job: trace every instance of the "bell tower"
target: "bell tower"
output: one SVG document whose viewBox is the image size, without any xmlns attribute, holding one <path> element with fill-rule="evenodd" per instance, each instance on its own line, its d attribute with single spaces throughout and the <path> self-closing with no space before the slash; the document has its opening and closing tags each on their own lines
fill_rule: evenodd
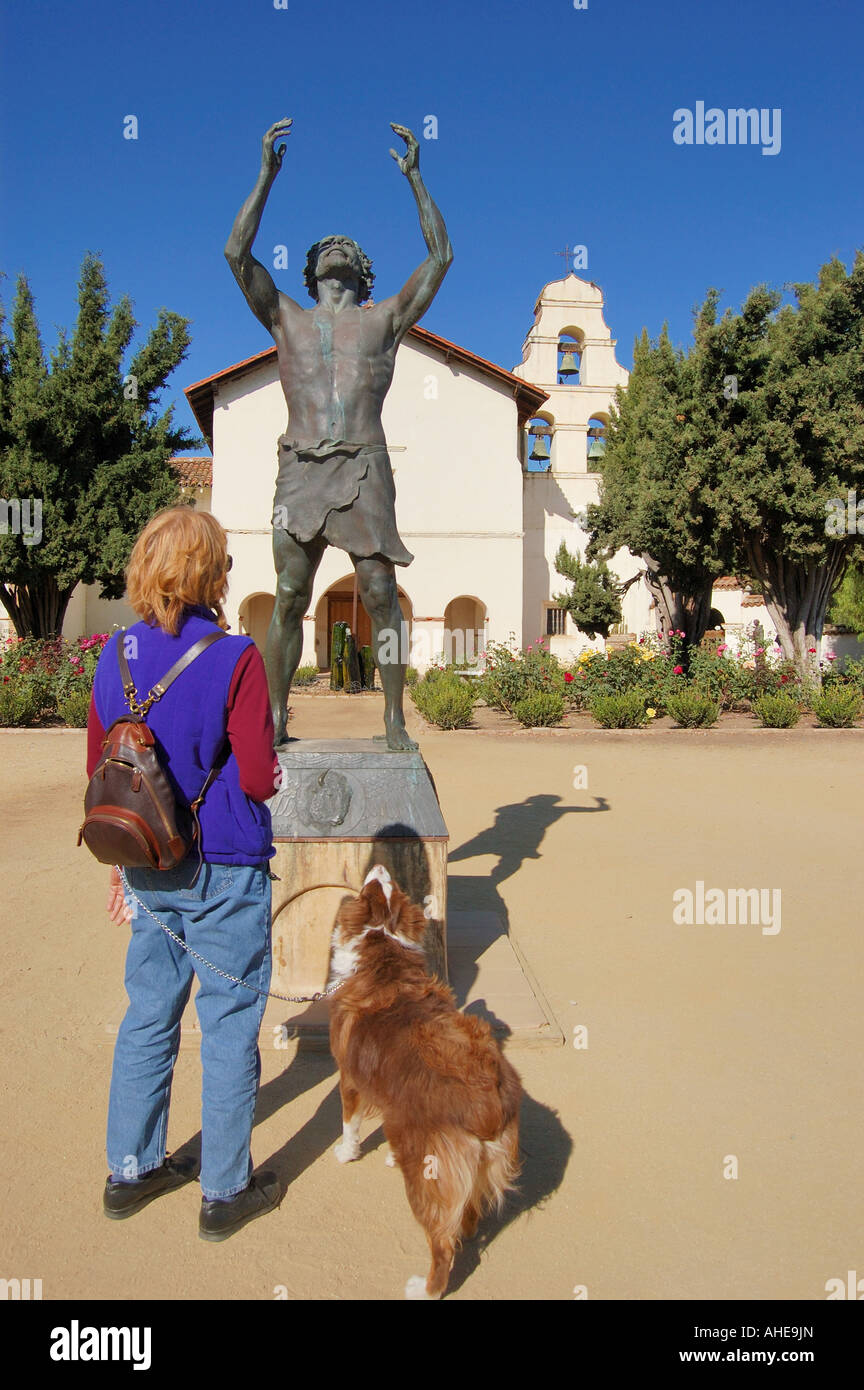
<svg viewBox="0 0 864 1390">
<path fill-rule="evenodd" d="M 583 557 L 588 538 L 583 522 L 587 505 L 598 500 L 603 454 L 616 388 L 627 384 L 629 372 L 616 361 L 615 342 L 603 317 L 603 291 L 593 282 L 584 280 L 571 273 L 544 286 L 534 309 L 534 322 L 524 342 L 522 362 L 512 369 L 515 374 L 549 393 L 538 414 L 526 422 L 522 442 L 523 480 L 523 633 L 527 643 L 545 635 L 551 650 L 565 660 L 587 646 L 602 646 L 602 640 L 590 641 L 555 603 L 554 596 L 566 589 L 566 580 L 555 571 L 555 557 L 562 539 L 571 553 Z M 632 585 L 623 599 L 624 625 L 632 632 L 650 627 L 647 592 L 642 585 Z M 611 566 L 622 580 L 636 573 L 639 565 L 627 551 L 619 551 Z"/>
<path fill-rule="evenodd" d="M 524 342 L 522 363 L 513 368 L 514 374 L 532 382 L 550 393 L 542 414 L 552 427 L 549 466 L 552 472 L 583 475 L 597 471 L 595 460 L 602 456 L 603 427 L 609 423 L 609 410 L 617 386 L 627 384 L 628 372 L 615 360 L 616 343 L 603 318 L 603 294 L 598 286 L 571 273 L 562 280 L 546 284 L 536 304 L 534 323 Z M 530 472 L 539 470 L 535 442 L 540 437 L 535 430 L 524 454 Z"/>
</svg>

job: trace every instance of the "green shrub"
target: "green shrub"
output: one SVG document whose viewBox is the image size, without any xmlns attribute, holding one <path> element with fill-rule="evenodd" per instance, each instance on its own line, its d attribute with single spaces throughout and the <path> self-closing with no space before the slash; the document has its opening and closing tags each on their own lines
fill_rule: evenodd
<svg viewBox="0 0 864 1390">
<path fill-rule="evenodd" d="M 295 673 L 292 684 L 296 686 L 307 686 L 315 683 L 319 674 L 318 669 L 316 665 L 299 666 Z"/>
<path fill-rule="evenodd" d="M 410 689 L 416 685 L 419 679 L 419 674 L 416 668 L 410 665 L 406 667 L 405 678 L 405 685 Z"/>
<path fill-rule="evenodd" d="M 670 695 L 681 692 L 685 685 L 685 676 L 674 668 L 681 667 L 676 643 L 671 653 L 659 650 L 647 642 L 638 642 L 603 653 L 596 652 L 584 653 L 571 668 L 572 684 L 568 683 L 569 696 L 579 708 L 590 710 L 597 697 L 633 691 L 639 692 L 648 706 L 662 712 Z"/>
<path fill-rule="evenodd" d="M 666 711 L 679 727 L 710 727 L 716 723 L 719 713 L 719 704 L 699 689 L 687 689 L 678 694 L 668 696 L 666 703 Z"/>
<path fill-rule="evenodd" d="M 813 698 L 812 707 L 820 726 L 841 728 L 852 727 L 862 714 L 862 699 L 857 689 L 853 686 L 834 685 Z"/>
<path fill-rule="evenodd" d="M 432 670 L 411 688 L 411 695 L 417 708 L 426 720 L 443 729 L 468 728 L 472 721 L 476 695 L 470 687 L 449 673 Z"/>
<path fill-rule="evenodd" d="M 753 701 L 752 710 L 764 727 L 777 728 L 793 728 L 799 721 L 801 712 L 798 703 L 790 695 L 765 693 Z"/>
<path fill-rule="evenodd" d="M 590 713 L 603 728 L 631 728 L 644 727 L 650 721 L 646 710 L 645 697 L 640 692 L 631 690 L 616 694 L 596 696 L 590 707 Z"/>
<path fill-rule="evenodd" d="M 847 658 L 841 676 L 842 681 L 847 685 L 854 687 L 864 699 L 864 659 L 857 659 Z"/>
<path fill-rule="evenodd" d="M 544 642 L 542 638 L 537 644 L 524 652 L 511 650 L 506 644 L 490 642 L 487 647 L 485 672 L 478 682 L 478 694 L 492 707 L 513 714 L 517 703 L 536 692 L 556 692 L 563 698 L 570 698 L 569 682 L 565 681 L 565 673 L 558 659 L 545 650 Z"/>
<path fill-rule="evenodd" d="M 550 727 L 561 723 L 564 715 L 564 698 L 556 691 L 535 691 L 515 703 L 512 713 L 523 727 Z"/>
<path fill-rule="evenodd" d="M 57 711 L 67 726 L 77 728 L 83 728 L 87 726 L 90 703 L 90 691 L 83 689 L 72 690 L 58 702 Z"/>
<path fill-rule="evenodd" d="M 0 727 L 17 727 L 33 724 L 40 716 L 44 707 L 44 701 L 36 684 L 11 677 L 5 677 L 0 684 Z"/>
</svg>

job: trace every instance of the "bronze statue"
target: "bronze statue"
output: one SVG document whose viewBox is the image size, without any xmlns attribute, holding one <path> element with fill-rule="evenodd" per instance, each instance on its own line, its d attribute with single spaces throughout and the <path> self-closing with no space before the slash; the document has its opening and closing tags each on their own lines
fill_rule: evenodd
<svg viewBox="0 0 864 1390">
<path fill-rule="evenodd" d="M 402 618 L 393 566 L 410 564 L 413 558 L 398 536 L 394 508 L 395 490 L 381 419 L 382 405 L 392 379 L 397 346 L 409 328 L 425 314 L 453 258 L 445 223 L 420 178 L 418 141 L 408 128 L 390 123 L 407 146 L 404 156 L 389 151 L 412 186 L 429 255 L 396 295 L 362 309 L 373 283 L 370 261 L 351 238 L 337 234 L 317 242 L 308 252 L 305 280 L 315 306 L 306 310 L 277 288 L 268 270 L 250 254 L 266 200 L 281 166 L 287 145 L 275 145 L 291 131 L 292 119 L 282 119 L 264 135 L 262 165 L 256 184 L 237 216 L 224 253 L 251 309 L 275 339 L 281 381 L 289 412 L 288 433 L 279 439 L 279 465 L 274 503 L 273 546 L 278 588 L 265 651 L 277 746 L 286 740 L 286 700 L 302 649 L 302 619 L 308 605 L 315 574 L 328 542 L 348 551 L 356 571 L 360 597 L 371 619 L 375 654 L 385 696 L 386 746 L 395 750 L 417 748 L 406 732 L 402 705 L 405 669 L 403 643 L 388 642 L 387 633 L 401 634 Z M 398 644 L 399 662 L 387 659 Z"/>
</svg>

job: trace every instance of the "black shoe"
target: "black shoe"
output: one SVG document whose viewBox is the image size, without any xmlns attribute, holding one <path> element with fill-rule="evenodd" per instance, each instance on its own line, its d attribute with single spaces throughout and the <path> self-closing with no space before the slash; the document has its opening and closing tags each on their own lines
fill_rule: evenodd
<svg viewBox="0 0 864 1390">
<path fill-rule="evenodd" d="M 199 1237 L 209 1241 L 220 1241 L 229 1237 L 247 1223 L 279 1206 L 282 1194 L 278 1178 L 273 1172 L 265 1171 L 251 1178 L 248 1187 L 228 1200 L 202 1199 L 199 1221 Z"/>
<path fill-rule="evenodd" d="M 198 1172 L 198 1159 L 191 1157 L 166 1159 L 161 1168 L 155 1169 L 132 1181 L 117 1181 L 110 1174 L 103 1193 L 103 1210 L 106 1217 L 117 1220 L 127 1218 L 141 1209 L 157 1196 L 187 1183 L 195 1178 Z"/>
</svg>

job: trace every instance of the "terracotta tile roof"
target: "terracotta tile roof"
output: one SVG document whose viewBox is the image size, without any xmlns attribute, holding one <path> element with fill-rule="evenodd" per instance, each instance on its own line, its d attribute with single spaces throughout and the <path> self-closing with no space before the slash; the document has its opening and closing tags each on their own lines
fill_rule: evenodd
<svg viewBox="0 0 864 1390">
<path fill-rule="evenodd" d="M 726 576 L 715 580 L 713 585 L 714 589 L 727 590 L 736 590 L 742 587 L 740 582 L 735 576 Z"/>
<path fill-rule="evenodd" d="M 446 361 L 454 360 L 470 366 L 510 389 L 517 404 L 519 425 L 532 417 L 548 397 L 548 393 L 541 388 L 523 380 L 505 369 L 434 333 L 415 325 L 406 336 L 443 353 Z M 214 392 L 220 383 L 242 375 L 269 361 L 276 362 L 276 348 L 273 346 L 228 367 L 187 387 L 185 393 L 203 435 L 212 448 Z"/>
<path fill-rule="evenodd" d="M 744 597 L 742 601 L 742 608 L 747 607 L 764 606 L 764 595 L 760 594 L 749 594 Z"/>
<path fill-rule="evenodd" d="M 178 474 L 182 486 L 201 486 L 208 487 L 212 486 L 212 458 L 208 456 L 197 456 L 179 455 L 170 457 L 169 462 Z"/>
</svg>

